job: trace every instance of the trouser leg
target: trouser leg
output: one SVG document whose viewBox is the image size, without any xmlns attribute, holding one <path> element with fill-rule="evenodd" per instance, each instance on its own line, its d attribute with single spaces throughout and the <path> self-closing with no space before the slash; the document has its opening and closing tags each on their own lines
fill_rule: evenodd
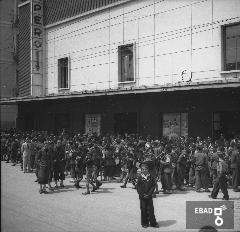
<svg viewBox="0 0 240 232">
<path fill-rule="evenodd" d="M 148 226 L 149 223 L 147 211 L 148 210 L 147 207 L 147 200 L 145 199 L 140 199 L 140 203 L 141 217 L 141 225 L 144 226 Z"/>
<path fill-rule="evenodd" d="M 219 178 L 217 178 L 213 187 L 213 189 L 211 195 L 212 198 L 216 198 L 220 189 L 219 180 Z"/>
<path fill-rule="evenodd" d="M 26 171 L 27 165 L 27 157 L 25 156 L 23 156 L 23 171 L 26 172 L 27 170 Z"/>
<path fill-rule="evenodd" d="M 147 200 L 148 218 L 150 222 L 151 227 L 152 226 L 155 226 L 157 224 L 154 212 L 153 199 L 151 198 Z"/>
<path fill-rule="evenodd" d="M 220 188 L 223 194 L 223 196 L 225 199 L 229 199 L 229 197 L 227 187 L 227 180 L 225 175 L 224 175 L 220 177 L 219 182 Z"/>
<path fill-rule="evenodd" d="M 201 174 L 200 170 L 195 170 L 195 178 L 196 178 L 195 182 L 195 186 L 196 190 L 200 190 L 202 186 L 201 179 Z"/>
<path fill-rule="evenodd" d="M 233 189 L 238 189 L 238 168 L 232 168 L 232 183 Z"/>
</svg>

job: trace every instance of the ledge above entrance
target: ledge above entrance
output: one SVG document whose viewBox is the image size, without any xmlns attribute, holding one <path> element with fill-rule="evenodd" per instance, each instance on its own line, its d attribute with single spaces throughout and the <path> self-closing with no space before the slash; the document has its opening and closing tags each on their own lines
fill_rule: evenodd
<svg viewBox="0 0 240 232">
<path fill-rule="evenodd" d="M 22 102 L 39 101 L 48 100 L 65 99 L 74 98 L 78 98 L 94 96 L 115 95 L 124 95 L 130 94 L 164 92 L 182 91 L 204 89 L 231 88 L 235 88 L 240 87 L 240 78 L 235 79 L 228 79 L 215 81 L 197 82 L 181 83 L 165 85 L 144 86 L 134 87 L 122 87 L 115 89 L 111 89 L 91 91 L 87 91 L 87 90 L 79 92 L 78 91 L 70 92 L 62 92 L 58 94 L 52 94 L 41 97 L 26 96 L 22 97 L 6 98 L 2 98 L 0 101 L 0 105 L 15 104 L 13 103 Z"/>
</svg>

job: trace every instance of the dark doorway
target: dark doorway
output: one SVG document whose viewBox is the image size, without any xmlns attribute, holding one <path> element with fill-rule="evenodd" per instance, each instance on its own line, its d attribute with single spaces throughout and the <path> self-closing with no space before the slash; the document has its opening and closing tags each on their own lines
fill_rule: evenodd
<svg viewBox="0 0 240 232">
<path fill-rule="evenodd" d="M 223 134 L 225 138 L 229 139 L 234 137 L 235 135 L 239 135 L 240 133 L 240 122 L 239 124 L 240 118 L 240 112 L 218 112 L 213 114 L 213 137 L 216 139 L 220 137 L 220 134 Z"/>
<path fill-rule="evenodd" d="M 55 132 L 59 132 L 63 130 L 63 129 L 68 130 L 69 130 L 70 120 L 69 114 L 66 114 L 62 113 L 60 114 L 56 114 L 55 117 L 54 126 Z"/>
<path fill-rule="evenodd" d="M 137 112 L 125 112 L 123 113 L 118 113 L 114 115 L 114 129 L 115 133 L 122 134 L 126 133 L 130 134 L 131 133 L 137 133 Z"/>
<path fill-rule="evenodd" d="M 25 130 L 29 131 L 34 129 L 34 117 L 33 113 L 26 113 L 24 119 L 25 117 L 25 124 L 24 122 L 25 126 L 24 125 L 25 129 Z"/>
</svg>

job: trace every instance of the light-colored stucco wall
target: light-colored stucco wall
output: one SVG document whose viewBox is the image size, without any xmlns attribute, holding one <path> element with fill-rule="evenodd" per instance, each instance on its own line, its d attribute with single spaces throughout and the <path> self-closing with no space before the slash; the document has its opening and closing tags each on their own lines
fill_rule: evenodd
<svg viewBox="0 0 240 232">
<path fill-rule="evenodd" d="M 47 27 L 46 32 L 46 56 L 44 60 L 46 68 L 44 75 L 46 79 L 46 94 L 58 93 L 58 76 L 57 59 L 65 57 L 70 57 L 70 91 L 97 90 L 114 89 L 119 87 L 118 78 L 118 46 L 132 43 L 136 45 L 135 83 L 127 84 L 135 87 L 172 84 L 182 81 L 181 71 L 187 70 L 192 72 L 192 82 L 221 80 L 227 76 L 222 73 L 222 55 L 221 26 L 240 21 L 240 0 L 234 0 L 145 0 L 138 0 L 103 11 L 53 27 Z"/>
</svg>

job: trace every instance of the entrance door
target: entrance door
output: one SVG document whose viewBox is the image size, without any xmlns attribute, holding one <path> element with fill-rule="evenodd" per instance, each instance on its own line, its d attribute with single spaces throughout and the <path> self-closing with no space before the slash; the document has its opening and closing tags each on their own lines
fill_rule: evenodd
<svg viewBox="0 0 240 232">
<path fill-rule="evenodd" d="M 123 113 L 118 113 L 114 115 L 114 123 L 115 121 L 114 127 L 115 133 L 122 134 L 126 133 L 130 134 L 133 133 L 137 133 L 137 112 L 125 112 Z"/>
</svg>

